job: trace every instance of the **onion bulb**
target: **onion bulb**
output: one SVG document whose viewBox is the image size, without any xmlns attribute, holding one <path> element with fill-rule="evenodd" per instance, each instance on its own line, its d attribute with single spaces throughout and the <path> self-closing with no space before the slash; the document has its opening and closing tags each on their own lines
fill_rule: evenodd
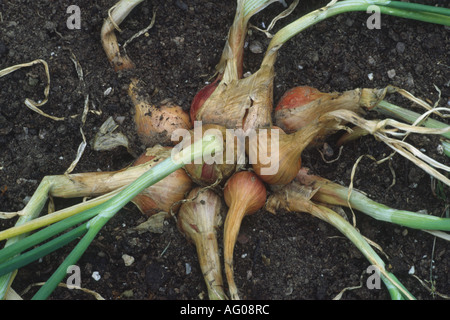
<svg viewBox="0 0 450 320">
<path fill-rule="evenodd" d="M 184 199 L 186 194 L 192 187 L 192 181 L 183 169 L 178 169 L 165 178 L 153 185 L 147 188 L 133 199 L 132 201 L 144 215 L 150 216 L 159 212 L 176 213 L 180 205 L 173 205 L 176 203 Z M 171 152 L 172 148 L 168 147 L 156 146 L 154 148 L 150 148 L 133 163 L 133 166 L 137 166 L 141 164 L 149 163 L 153 166 L 171 156 Z"/>
<path fill-rule="evenodd" d="M 250 18 L 276 0 L 256 1 L 250 1 L 238 0 L 235 17 L 232 25 L 229 30 L 228 37 L 219 62 L 216 68 L 218 75 L 217 79 L 207 87 L 203 89 L 201 103 L 196 103 L 194 107 L 191 106 L 191 121 L 201 121 L 205 124 L 217 124 L 232 129 L 244 128 L 244 130 L 265 127 L 271 127 L 272 123 L 271 113 L 273 108 L 272 98 L 274 71 L 273 64 L 264 65 L 256 72 L 248 78 L 242 78 L 243 72 L 244 45 Z"/>
<path fill-rule="evenodd" d="M 230 298 L 234 300 L 239 299 L 238 291 L 234 281 L 233 260 L 234 247 L 242 221 L 245 215 L 249 215 L 255 213 L 264 206 L 266 199 L 266 189 L 262 181 L 253 172 L 247 171 L 241 171 L 233 175 L 227 182 L 224 189 L 224 195 L 225 201 L 229 209 L 226 218 L 224 228 L 224 252 L 225 272 L 229 289 Z"/>
<path fill-rule="evenodd" d="M 171 155 L 172 148 L 158 145 L 149 148 L 137 159 L 129 166 L 120 170 L 108 172 L 92 172 L 64 175 L 56 175 L 51 178 L 54 183 L 52 186 L 51 193 L 53 197 L 67 198 L 84 197 L 94 197 L 103 195 L 128 185 L 134 181 L 151 168 Z M 162 211 L 170 213 L 171 208 L 175 214 L 178 206 L 171 206 L 175 203 L 183 199 L 192 187 L 192 181 L 183 169 L 178 169 L 168 176 L 146 189 L 132 200 L 142 213 L 149 216 Z"/>
<path fill-rule="evenodd" d="M 209 97 L 196 112 L 193 121 L 197 120 L 207 124 L 217 124 L 232 129 L 236 129 L 241 128 L 245 131 L 249 129 L 264 128 L 270 128 L 272 125 L 272 119 L 271 115 L 273 107 L 273 83 L 274 71 L 273 67 L 263 66 L 255 73 L 247 78 L 237 79 L 228 79 L 224 77 Z"/>
<path fill-rule="evenodd" d="M 190 109 L 190 114 L 191 124 L 193 125 L 195 120 L 197 119 L 197 114 L 198 110 L 202 107 L 205 102 L 211 95 L 217 87 L 219 83 L 220 79 L 219 76 L 216 80 L 202 88 L 195 96 L 191 104 Z"/>
<path fill-rule="evenodd" d="M 179 230 L 184 234 L 187 239 L 195 244 L 200 265 L 207 288 L 210 300 L 226 300 L 227 297 L 224 291 L 222 274 L 217 237 L 217 229 L 221 226 L 225 208 L 221 198 L 215 192 L 210 189 L 202 189 L 198 187 L 193 189 L 189 194 L 187 199 L 193 199 L 182 204 L 177 217 L 177 225 Z"/>
<path fill-rule="evenodd" d="M 274 127 L 268 130 L 260 128 L 255 136 L 255 140 L 250 139 L 246 149 L 249 156 L 249 160 L 256 174 L 265 182 L 272 185 L 283 185 L 287 184 L 293 180 L 301 167 L 301 155 L 304 150 L 317 136 L 323 129 L 329 126 L 329 122 L 315 121 L 310 123 L 298 131 L 287 135 L 281 128 Z"/>
<path fill-rule="evenodd" d="M 189 114 L 185 111 L 180 106 L 173 104 L 170 100 L 166 100 L 157 105 L 150 103 L 142 96 L 138 87 L 138 81 L 134 78 L 129 87 L 128 93 L 135 107 L 135 113 L 134 118 L 139 139 L 145 146 L 150 147 L 154 146 L 156 144 L 169 145 L 173 144 L 172 139 L 173 132 L 178 129 L 184 129 L 188 130 L 192 128 L 189 117 Z"/>
<path fill-rule="evenodd" d="M 382 91 L 377 89 L 358 89 L 347 91 L 340 93 L 336 92 L 332 93 L 324 93 L 314 88 L 306 86 L 299 86 L 288 90 L 282 97 L 276 107 L 274 117 L 275 124 L 281 128 L 287 133 L 292 133 L 304 127 L 313 121 L 318 119 L 324 114 L 335 110 L 344 109 L 353 111 L 359 113 L 363 112 L 365 108 L 371 108 L 377 103 L 381 96 Z M 323 135 L 326 134 L 326 128 L 325 131 Z"/>
<path fill-rule="evenodd" d="M 199 164 L 195 162 L 184 165 L 184 169 L 194 182 L 202 186 L 207 186 L 215 183 L 218 181 L 226 181 L 236 170 L 236 162 L 237 154 L 236 150 L 237 144 L 233 141 L 234 158 L 227 160 L 227 152 L 223 152 L 223 154 L 214 156 L 207 162 L 204 156 Z M 226 129 L 222 126 L 210 124 L 210 125 L 201 125 L 201 132 L 196 133 L 196 129 L 190 131 L 190 139 L 194 142 L 201 138 L 207 133 L 217 134 L 220 139 L 223 139 L 224 143 L 227 143 L 227 138 Z M 215 157 L 221 157 L 216 159 Z"/>
</svg>

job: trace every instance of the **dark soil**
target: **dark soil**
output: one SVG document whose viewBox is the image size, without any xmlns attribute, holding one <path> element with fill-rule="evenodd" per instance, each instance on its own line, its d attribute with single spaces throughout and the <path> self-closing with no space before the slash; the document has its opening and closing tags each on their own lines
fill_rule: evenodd
<svg viewBox="0 0 450 320">
<path fill-rule="evenodd" d="M 81 117 L 69 118 L 83 112 L 85 94 L 89 94 L 92 106 L 102 114 L 89 113 L 83 128 L 89 143 L 108 116 L 125 117 L 118 129 L 129 137 L 136 155 L 144 149 L 136 137 L 132 117 L 132 106 L 126 91 L 131 77 L 136 77 L 145 82 L 154 102 L 169 98 L 187 109 L 195 94 L 213 75 L 234 15 L 235 1 L 179 0 L 166 1 L 156 0 L 143 2 L 121 25 L 123 33 L 117 35 L 121 44 L 149 24 L 153 10 L 157 8 L 155 26 L 128 46 L 128 52 L 137 69 L 118 74 L 109 65 L 100 43 L 100 30 L 107 11 L 116 2 L 101 0 L 54 1 L 0 0 L 0 69 L 38 59 L 48 61 L 51 77 L 49 100 L 42 108 L 46 113 L 68 119 L 55 121 L 37 114 L 24 106 L 24 98 L 42 99 L 46 80 L 42 65 L 21 69 L 0 79 L 0 212 L 21 210 L 44 176 L 63 174 L 73 161 L 82 138 L 80 132 Z M 297 35 L 281 49 L 277 62 L 274 94 L 275 102 L 288 89 L 297 85 L 309 85 L 326 92 L 348 90 L 361 87 L 382 88 L 391 83 L 433 103 L 438 99 L 437 85 L 442 94 L 439 106 L 448 106 L 450 94 L 449 74 L 450 30 L 440 26 L 384 16 L 380 30 L 366 28 L 367 13 L 351 13 L 328 19 Z M 235 276 L 243 299 L 299 300 L 303 299 L 326 300 L 334 298 L 344 288 L 363 284 L 361 288 L 345 292 L 342 300 L 369 300 L 390 299 L 385 287 L 370 290 L 366 287 L 368 262 L 356 248 L 333 227 L 306 214 L 279 212 L 275 215 L 262 211 L 244 219 L 235 251 Z M 147 219 L 130 203 L 107 224 L 78 263 L 82 273 L 82 287 L 95 291 L 106 299 L 207 300 L 206 289 L 197 261 L 195 248 L 184 239 L 173 220 L 167 220 L 162 233 L 138 233 L 132 229 Z M 429 292 L 409 271 L 414 266 L 416 276 L 425 281 L 433 280 L 435 292 L 450 295 L 450 246 L 447 242 L 422 231 L 409 229 L 375 220 L 356 211 L 357 226 L 363 235 L 380 245 L 389 258 L 381 255 L 390 269 L 418 300 L 443 299 Z M 395 179 L 387 162 L 378 165 L 366 156 L 356 170 L 355 186 L 377 201 L 393 207 L 412 211 L 425 210 L 430 214 L 442 216 L 449 202 L 436 196 L 429 176 L 398 154 L 391 161 Z M 344 185 L 349 185 L 352 167 L 361 155 L 370 155 L 379 160 L 392 153 L 389 148 L 369 135 L 345 146 L 338 161 L 326 163 L 314 147 L 304 153 L 303 163 L 315 173 Z M 90 142 L 74 172 L 105 171 L 117 170 L 130 164 L 134 158 L 125 148 L 120 147 L 112 151 L 95 152 Z M 20 270 L 12 286 L 20 294 L 31 284 L 46 281 L 74 246 L 68 246 Z M 448 165 L 449 159 L 437 152 L 439 141 L 438 137 L 410 136 L 408 141 L 425 150 L 426 154 Z M 81 8 L 81 30 L 67 29 L 67 7 L 73 3 Z M 267 25 L 283 7 L 277 2 L 251 20 L 257 26 Z M 93 295 L 58 287 L 50 299 L 94 299 Z M 312 1 L 308 4 L 301 3 L 291 16 L 277 23 L 276 28 L 329 1 Z M 245 71 L 256 71 L 262 56 L 246 49 Z M 254 29 L 247 42 L 260 41 L 264 47 L 270 40 Z M 72 60 L 72 52 L 84 70 L 84 84 L 80 82 Z M 134 257 L 134 264 L 126 267 L 122 258 L 124 254 Z M 78 202 L 55 199 L 57 208 Z M 335 153 L 329 159 L 337 158 L 338 150 L 331 136 L 329 144 Z M 29 300 L 38 288 L 34 287 L 22 296 Z M 12 226 L 15 221 L 2 220 L 1 229 Z M 396 102 L 410 108 L 411 103 L 396 97 Z M 396 76 L 388 78 L 388 71 L 394 69 Z M 94 281 L 92 274 L 97 271 L 101 277 Z M 103 95 L 107 88 L 113 88 L 109 95 Z"/>
</svg>

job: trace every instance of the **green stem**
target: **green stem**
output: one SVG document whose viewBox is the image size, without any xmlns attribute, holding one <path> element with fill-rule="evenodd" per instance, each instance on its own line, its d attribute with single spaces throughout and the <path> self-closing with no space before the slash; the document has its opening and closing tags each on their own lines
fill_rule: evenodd
<svg viewBox="0 0 450 320">
<path fill-rule="evenodd" d="M 385 283 L 392 299 L 398 299 L 405 298 L 411 300 L 415 300 L 414 296 L 403 286 L 393 274 L 385 270 L 385 266 L 384 262 L 358 231 L 353 226 L 337 213 L 327 207 L 319 205 L 312 205 L 311 208 L 310 213 L 327 222 L 336 228 L 350 240 L 368 260 L 373 265 L 379 270 L 382 281 Z"/>
<path fill-rule="evenodd" d="M 308 180 L 307 184 L 314 182 L 314 186 L 319 188 L 313 198 L 317 201 L 329 204 L 350 207 L 372 217 L 377 220 L 388 222 L 419 230 L 431 230 L 450 231 L 450 219 L 403 210 L 394 209 L 374 201 L 356 190 L 352 190 L 349 198 L 349 190 L 348 188 L 319 177 L 311 176 L 305 176 Z"/>
<path fill-rule="evenodd" d="M 388 102 L 382 99 L 374 108 L 374 110 L 378 111 L 386 116 L 395 118 L 412 124 L 421 116 L 420 114 L 398 106 Z M 449 125 L 434 119 L 429 118 L 424 121 L 420 124 L 426 127 L 431 128 L 444 129 L 449 127 Z M 444 137 L 450 139 L 450 132 L 441 134 Z"/>
<path fill-rule="evenodd" d="M 86 223 L 52 240 L 46 243 L 27 252 L 17 256 L 0 264 L 0 276 L 18 269 L 48 254 L 64 246 L 85 233 L 86 231 Z"/>
<path fill-rule="evenodd" d="M 441 141 L 441 146 L 442 144 L 444 154 L 449 157 L 450 157 L 450 143 L 446 141 Z"/>
<path fill-rule="evenodd" d="M 113 196 L 119 192 L 120 192 L 121 188 L 120 188 L 109 193 L 84 202 L 48 214 L 25 222 L 22 224 L 16 224 L 15 226 L 0 232 L 0 241 L 6 239 L 7 239 L 42 228 L 60 221 L 66 219 L 65 222 L 70 217 L 94 207 L 106 201 Z"/>
<path fill-rule="evenodd" d="M 415 3 L 398 1 L 392 1 L 389 3 L 389 7 L 406 10 L 433 13 L 443 15 L 450 16 L 450 10 L 447 8 L 442 7 L 438 7 L 427 5 Z"/>
<path fill-rule="evenodd" d="M 88 230 L 86 234 L 49 279 L 34 296 L 32 300 L 37 300 L 46 299 L 53 291 L 62 280 L 66 274 L 68 267 L 75 264 L 79 259 L 98 233 L 109 220 L 125 205 L 145 189 L 159 181 L 186 164 L 203 155 L 208 155 L 222 152 L 223 148 L 223 141 L 216 140 L 215 136 L 206 136 L 197 142 L 166 159 L 142 175 L 118 194 L 106 202 L 100 205 L 102 212 L 90 220 L 87 224 Z"/>
<path fill-rule="evenodd" d="M 420 6 L 420 12 L 417 6 L 412 5 L 410 11 L 406 3 L 401 7 L 398 1 L 378 0 L 380 1 L 356 0 L 346 0 L 344 1 L 339 1 L 328 7 L 324 7 L 307 14 L 286 26 L 277 32 L 272 39 L 267 50 L 262 64 L 273 64 L 275 59 L 276 53 L 281 46 L 291 38 L 302 31 L 315 24 L 333 16 L 344 13 L 361 11 L 366 12 L 372 6 L 376 6 L 380 11 L 380 13 L 393 16 L 449 26 L 450 20 L 448 17 L 450 9 L 442 8 L 438 11 L 435 7 L 424 5 Z"/>
<path fill-rule="evenodd" d="M 32 220 L 38 216 L 45 204 L 47 200 L 48 193 L 51 187 L 51 184 L 48 180 L 44 179 L 40 184 L 28 203 L 23 210 L 21 215 L 17 221 L 15 225 L 18 226 L 23 225 L 28 222 Z M 15 276 L 15 272 L 13 273 L 6 274 L 0 277 L 0 300 L 3 300 L 6 296 L 10 284 L 13 280 Z M 21 235 L 13 237 L 8 240 L 5 245 L 5 248 L 15 244 L 24 238 L 26 234 Z"/>
<path fill-rule="evenodd" d="M 0 261 L 4 261 L 38 244 L 43 242 L 52 237 L 66 230 L 99 214 L 103 208 L 104 203 L 98 206 L 87 210 L 54 224 L 43 229 L 15 243 L 0 250 Z"/>
</svg>

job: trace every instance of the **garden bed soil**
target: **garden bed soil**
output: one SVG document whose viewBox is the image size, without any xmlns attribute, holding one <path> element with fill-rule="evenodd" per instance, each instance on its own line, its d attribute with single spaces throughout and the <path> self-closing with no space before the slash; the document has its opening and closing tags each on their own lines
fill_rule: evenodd
<svg viewBox="0 0 450 320">
<path fill-rule="evenodd" d="M 63 121 L 56 121 L 37 114 L 25 106 L 24 99 L 42 100 L 47 78 L 42 65 L 23 68 L 0 79 L 0 211 L 16 211 L 21 209 L 45 176 L 63 174 L 73 161 L 82 138 L 80 128 L 86 93 L 91 100 L 90 109 L 98 111 L 88 113 L 83 128 L 88 144 L 74 172 L 109 171 L 125 168 L 144 149 L 136 136 L 132 117 L 133 107 L 127 93 L 131 77 L 144 81 L 153 102 L 170 99 L 187 110 L 193 97 L 213 75 L 235 13 L 235 1 L 178 0 L 174 1 L 151 0 L 140 4 L 121 25 L 122 33 L 116 33 L 121 44 L 149 24 L 153 11 L 157 9 L 155 24 L 149 31 L 129 44 L 126 51 L 137 67 L 133 70 L 117 74 L 108 63 L 100 42 L 100 29 L 109 9 L 115 1 L 98 0 L 54 1 L 2 0 L 0 4 L 0 69 L 42 58 L 48 63 L 51 77 L 49 100 L 42 108 L 47 114 L 67 118 Z M 370 14 L 362 12 L 345 14 L 321 22 L 296 36 L 281 49 L 276 65 L 274 96 L 276 102 L 288 88 L 307 84 L 326 92 L 350 90 L 356 88 L 383 88 L 390 84 L 403 88 L 434 105 L 442 91 L 439 106 L 449 106 L 450 30 L 445 27 L 382 15 L 381 29 L 368 29 L 366 22 Z M 243 299 L 298 300 L 330 300 L 345 288 L 363 285 L 357 289 L 346 291 L 341 298 L 347 300 L 371 300 L 390 299 L 385 287 L 370 289 L 366 286 L 369 263 L 355 247 L 333 227 L 305 213 L 277 212 L 276 216 L 263 210 L 244 219 L 235 249 L 235 277 Z M 194 300 L 207 299 L 206 289 L 198 263 L 194 246 L 186 241 L 173 220 L 166 220 L 161 233 L 137 232 L 134 227 L 147 220 L 131 202 L 107 224 L 79 261 L 82 287 L 96 292 L 106 299 L 167 300 Z M 369 135 L 345 145 L 340 155 L 333 136 L 326 142 L 333 153 L 323 160 L 318 148 L 311 148 L 304 152 L 303 164 L 316 174 L 348 186 L 353 166 L 360 156 L 366 155 L 357 166 L 353 186 L 377 201 L 396 208 L 443 216 L 448 205 L 448 198 L 438 197 L 430 176 L 397 154 L 389 161 L 377 165 L 370 157 L 381 161 L 393 151 Z M 388 267 L 418 300 L 443 299 L 430 291 L 416 278 L 423 280 L 438 293 L 450 294 L 450 247 L 448 242 L 424 232 L 378 221 L 356 212 L 356 225 L 362 234 L 379 245 L 386 255 L 380 254 Z M 26 299 L 30 299 L 39 287 L 23 292 L 29 285 L 47 280 L 74 246 L 68 246 L 19 270 L 12 287 Z M 94 151 L 91 142 L 100 127 L 110 115 L 120 124 L 117 130 L 129 137 L 132 153 L 121 147 L 108 151 Z M 449 160 L 438 151 L 439 137 L 411 135 L 406 139 L 435 159 L 449 165 Z M 253 29 L 248 36 L 244 65 L 245 71 L 255 72 L 263 54 L 250 52 L 249 46 L 257 41 L 265 48 L 270 39 Z M 96 299 L 92 294 L 58 287 L 49 299 Z M 284 8 L 277 2 L 251 20 L 258 27 L 268 26 L 271 19 Z M 292 15 L 276 24 L 276 29 L 304 13 L 324 5 L 328 1 L 314 1 L 307 3 L 301 2 Z M 72 30 L 67 27 L 68 5 L 78 5 L 81 11 L 81 30 Z M 61 208 L 81 201 L 55 199 L 56 208 Z M 82 83 L 74 67 L 73 56 L 80 64 L 85 75 Z M 415 107 L 409 102 L 395 95 L 393 101 L 409 108 Z M 0 228 L 4 229 L 14 224 L 14 219 L 0 221 Z M 129 266 L 125 265 L 123 255 L 133 256 L 134 262 Z M 380 117 L 371 111 L 367 116 L 373 118 Z M 349 218 L 352 212 L 344 210 Z"/>
</svg>

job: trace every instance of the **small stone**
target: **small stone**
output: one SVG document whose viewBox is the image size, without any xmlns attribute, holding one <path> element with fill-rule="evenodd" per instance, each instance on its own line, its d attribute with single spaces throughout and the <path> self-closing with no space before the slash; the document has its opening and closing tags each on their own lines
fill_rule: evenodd
<svg viewBox="0 0 450 320">
<path fill-rule="evenodd" d="M 388 71 L 387 74 L 390 79 L 392 79 L 396 76 L 396 72 L 395 69 L 392 69 Z"/>
<path fill-rule="evenodd" d="M 27 196 L 22 200 L 25 205 L 29 203 L 28 202 L 31 200 L 31 196 Z"/>
<path fill-rule="evenodd" d="M 184 1 L 178 0 L 175 3 L 176 6 L 180 9 L 184 11 L 187 11 L 189 9 L 188 5 L 183 2 Z"/>
<path fill-rule="evenodd" d="M 65 134 L 67 131 L 67 127 L 65 125 L 61 124 L 62 125 L 58 126 L 57 131 L 59 134 Z"/>
<path fill-rule="evenodd" d="M 125 298 L 133 298 L 134 294 L 133 290 L 131 289 L 129 290 L 127 290 L 122 293 L 121 296 Z"/>
<path fill-rule="evenodd" d="M 376 63 L 375 59 L 371 56 L 369 56 L 368 59 L 368 63 L 371 65 L 375 65 Z"/>
<path fill-rule="evenodd" d="M 261 257 L 264 265 L 268 267 L 268 265 L 269 267 L 271 262 L 270 258 L 269 258 L 263 254 L 262 253 Z"/>
<path fill-rule="evenodd" d="M 415 267 L 413 266 L 409 269 L 408 274 L 413 275 L 415 272 Z"/>
<path fill-rule="evenodd" d="M 101 278 L 101 277 L 98 271 L 94 271 L 91 276 L 95 281 L 99 281 Z"/>
<path fill-rule="evenodd" d="M 416 74 L 421 75 L 423 72 L 423 66 L 420 64 L 416 64 L 415 66 L 415 70 Z"/>
<path fill-rule="evenodd" d="M 117 116 L 116 118 L 116 122 L 121 125 L 122 124 L 123 124 L 126 119 L 126 117 L 124 116 Z"/>
<path fill-rule="evenodd" d="M 371 82 L 374 78 L 374 77 L 373 73 L 369 73 L 368 76 L 368 78 Z"/>
<path fill-rule="evenodd" d="M 44 29 L 49 30 L 47 31 L 52 31 L 56 29 L 57 25 L 57 23 L 49 20 L 47 20 L 44 24 Z"/>
<path fill-rule="evenodd" d="M 28 84 L 33 87 L 36 86 L 39 82 L 40 81 L 36 78 L 30 77 L 28 80 Z"/>
<path fill-rule="evenodd" d="M 172 40 L 177 46 L 181 46 L 185 41 L 185 38 L 183 37 L 177 36 L 172 39 Z"/>
<path fill-rule="evenodd" d="M 192 268 L 190 263 L 185 263 L 186 275 L 188 275 L 192 272 Z"/>
<path fill-rule="evenodd" d="M 401 54 L 405 52 L 405 48 L 406 48 L 405 44 L 403 42 L 399 42 L 396 44 L 396 48 L 397 52 Z"/>
<path fill-rule="evenodd" d="M 104 95 L 105 97 L 111 94 L 111 93 L 113 89 L 110 87 L 108 88 L 104 91 Z"/>
<path fill-rule="evenodd" d="M 130 266 L 134 263 L 135 259 L 135 258 L 126 254 L 122 255 L 122 258 L 125 264 L 125 266 Z"/>
<path fill-rule="evenodd" d="M 406 79 L 406 82 L 409 87 L 414 87 L 414 80 L 413 76 L 409 73 Z"/>
<path fill-rule="evenodd" d="M 249 48 L 252 53 L 259 54 L 263 52 L 263 48 L 262 44 L 258 41 L 252 41 L 249 46 Z"/>
</svg>

